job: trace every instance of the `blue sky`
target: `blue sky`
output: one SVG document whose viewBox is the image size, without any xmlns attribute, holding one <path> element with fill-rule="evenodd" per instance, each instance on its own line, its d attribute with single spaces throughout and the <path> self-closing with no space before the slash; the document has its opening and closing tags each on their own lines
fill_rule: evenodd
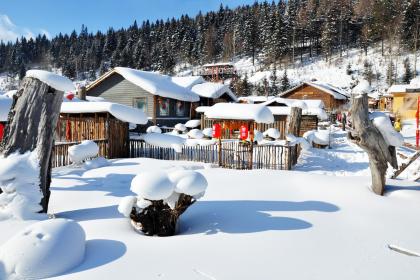
<svg viewBox="0 0 420 280">
<path fill-rule="evenodd" d="M 221 3 L 230 7 L 234 7 L 245 4 L 252 4 L 256 0 L 68 0 L 64 1 L 58 0 L 0 0 L 0 40 L 13 40 L 15 36 L 24 36 L 29 37 L 40 33 L 44 33 L 48 36 L 54 36 L 60 32 L 65 33 L 69 33 L 74 29 L 80 32 L 81 25 L 85 24 L 89 30 L 94 32 L 98 30 L 106 31 L 109 27 L 113 27 L 117 29 L 121 27 L 126 27 L 133 23 L 135 19 L 140 23 L 144 20 L 148 19 L 153 21 L 157 19 L 164 19 L 174 17 L 178 17 L 183 14 L 196 15 L 200 10 L 204 12 L 218 9 Z"/>
</svg>

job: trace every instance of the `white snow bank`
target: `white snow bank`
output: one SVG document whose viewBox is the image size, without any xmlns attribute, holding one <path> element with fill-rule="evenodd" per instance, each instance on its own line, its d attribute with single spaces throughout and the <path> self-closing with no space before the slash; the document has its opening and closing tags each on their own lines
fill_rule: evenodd
<svg viewBox="0 0 420 280">
<path fill-rule="evenodd" d="M 192 130 L 187 133 L 187 134 L 190 138 L 197 139 L 201 139 L 205 136 L 204 135 L 201 130 L 197 129 L 192 129 Z"/>
<path fill-rule="evenodd" d="M 150 171 L 139 174 L 132 179 L 131 186 L 131 191 L 137 194 L 139 197 L 151 200 L 162 200 L 168 198 L 174 192 L 175 186 L 172 181 L 170 181 L 167 173 L 162 171 Z"/>
<path fill-rule="evenodd" d="M 190 89 L 194 86 L 205 82 L 204 78 L 201 76 L 185 76 L 183 77 L 171 77 L 172 82 L 182 87 Z"/>
<path fill-rule="evenodd" d="M 169 173 L 169 178 L 175 185 L 175 192 L 179 193 L 183 193 L 192 196 L 194 196 L 204 192 L 208 185 L 206 178 L 202 174 L 195 171 L 189 170 L 180 170 Z"/>
<path fill-rule="evenodd" d="M 186 125 L 182 124 L 183 123 L 180 123 L 176 124 L 174 128 L 176 128 L 174 129 L 180 132 L 185 132 L 187 129 Z"/>
<path fill-rule="evenodd" d="M 218 103 L 205 110 L 205 114 L 207 118 L 214 119 L 220 119 L 243 120 L 252 120 L 258 123 L 274 123 L 274 117 L 270 110 L 265 106 L 261 105 L 249 104 L 220 103 Z"/>
<path fill-rule="evenodd" d="M 155 95 L 189 102 L 196 102 L 200 100 L 199 96 L 194 93 L 190 90 L 186 88 L 182 87 L 177 84 L 173 82 L 169 76 L 162 75 L 157 73 L 137 70 L 123 67 L 116 67 L 114 70 L 119 74 L 132 83 Z"/>
<path fill-rule="evenodd" d="M 268 137 L 267 136 L 275 139 L 279 139 L 281 135 L 280 134 L 279 130 L 275 128 L 270 128 L 266 130 L 263 134 L 264 137 Z"/>
<path fill-rule="evenodd" d="M 238 101 L 237 97 L 235 96 L 228 86 L 220 83 L 204 82 L 206 83 L 197 84 L 192 87 L 192 91 L 198 95 L 202 97 L 214 99 L 220 98 L 222 95 L 227 94 L 234 102 Z"/>
<path fill-rule="evenodd" d="M 128 196 L 121 199 L 118 207 L 118 211 L 126 217 L 129 217 L 133 207 L 136 203 L 137 201 L 137 197 L 135 196 Z"/>
<path fill-rule="evenodd" d="M 28 70 L 26 73 L 26 77 L 29 77 L 37 79 L 44 83 L 48 84 L 51 87 L 58 91 L 66 92 L 75 90 L 75 87 L 71 80 L 66 77 L 50 72 L 42 70 Z"/>
<path fill-rule="evenodd" d="M 209 138 L 212 138 L 213 136 L 213 128 L 206 128 L 202 130 L 203 135 Z"/>
<path fill-rule="evenodd" d="M 110 164 L 109 162 L 106 158 L 102 157 L 98 157 L 91 160 L 86 161 L 84 164 L 85 169 L 94 169 L 103 167 L 111 165 Z"/>
<path fill-rule="evenodd" d="M 398 147 L 402 146 L 404 142 L 404 138 L 401 133 L 397 132 L 392 125 L 391 121 L 387 115 L 381 112 L 373 112 L 369 114 L 370 121 L 371 119 L 373 123 L 373 124 L 381 133 L 385 140 L 388 145 Z"/>
<path fill-rule="evenodd" d="M 82 263 L 85 253 L 85 233 L 82 227 L 77 223 L 71 220 L 63 219 L 53 219 L 35 223 L 29 226 L 22 231 L 18 233 L 0 247 L 0 266 L 3 266 L 4 271 L 0 271 L 0 279 L 44 279 L 53 276 L 59 275 L 73 268 Z"/>
<path fill-rule="evenodd" d="M 329 141 L 330 135 L 330 134 L 329 130 L 311 130 L 313 131 L 308 131 L 304 133 L 303 138 L 307 140 L 310 144 L 314 143 L 320 145 L 329 145 L 330 139 Z"/>
<path fill-rule="evenodd" d="M 190 120 L 186 122 L 185 125 L 188 128 L 195 128 L 201 125 L 201 120 Z"/>
<path fill-rule="evenodd" d="M 148 133 L 162 133 L 161 127 L 160 129 L 158 126 L 149 126 L 146 131 Z"/>
<path fill-rule="evenodd" d="M 132 123 L 137 124 L 146 124 L 148 121 L 148 119 L 144 112 L 138 109 L 115 103 L 109 102 L 63 102 L 61 106 L 61 113 L 67 113 L 71 114 L 78 113 L 99 113 L 108 112 L 116 118 L 124 122 Z"/>
<path fill-rule="evenodd" d="M 185 139 L 181 137 L 173 135 L 156 133 L 148 133 L 141 136 L 141 138 L 147 143 L 151 145 L 152 145 L 165 148 L 172 148 L 178 153 L 182 152 L 182 147 L 185 143 Z"/>
<path fill-rule="evenodd" d="M 185 145 L 188 146 L 210 146 L 216 144 L 216 140 L 212 139 L 186 139 L 186 141 Z"/>
<path fill-rule="evenodd" d="M 36 151 L 23 154 L 15 153 L 7 157 L 0 156 L 0 187 L 3 192 L 0 195 L 0 220 L 9 219 L 20 219 L 24 220 L 35 219 L 38 212 L 42 210 L 41 206 L 39 204 L 42 198 L 42 194 L 39 187 L 39 174 L 40 170 L 38 157 Z"/>
<path fill-rule="evenodd" d="M 303 150 L 309 150 L 311 148 L 310 145 L 306 139 L 302 137 L 297 137 L 292 134 L 286 134 L 286 140 L 290 142 L 290 145 L 293 145 L 300 144 Z"/>
<path fill-rule="evenodd" d="M 6 122 L 8 118 L 9 112 L 11 108 L 13 100 L 14 99 L 1 95 L 0 96 L 0 122 Z"/>
<path fill-rule="evenodd" d="M 85 159 L 92 158 L 97 156 L 99 152 L 99 148 L 97 144 L 93 141 L 89 140 L 84 140 L 80 144 L 69 147 L 68 152 L 69 157 L 71 162 L 78 164 L 82 163 Z"/>
</svg>

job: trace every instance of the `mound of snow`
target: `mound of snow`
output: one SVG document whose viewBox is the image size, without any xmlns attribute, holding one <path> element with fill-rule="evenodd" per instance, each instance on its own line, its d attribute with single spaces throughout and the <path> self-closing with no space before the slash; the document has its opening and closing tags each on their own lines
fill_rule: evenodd
<svg viewBox="0 0 420 280">
<path fill-rule="evenodd" d="M 151 145 L 152 145 L 165 148 L 172 148 L 178 153 L 182 152 L 182 147 L 185 143 L 185 139 L 181 137 L 173 135 L 156 133 L 149 133 L 142 135 L 142 139 L 147 143 Z"/>
<path fill-rule="evenodd" d="M 311 148 L 310 145 L 307 140 L 301 137 L 297 137 L 292 134 L 287 134 L 286 136 L 286 140 L 290 142 L 290 145 L 293 145 L 300 144 L 303 150 L 307 150 Z"/>
<path fill-rule="evenodd" d="M 26 73 L 26 77 L 29 77 L 37 79 L 44 83 L 48 84 L 50 87 L 55 89 L 55 90 L 64 92 L 75 91 L 75 87 L 72 82 L 71 80 L 66 77 L 50 72 L 42 70 L 28 70 Z"/>
<path fill-rule="evenodd" d="M 95 169 L 103 167 L 108 166 L 110 165 L 109 161 L 103 157 L 99 157 L 94 159 L 86 161 L 84 164 L 85 169 Z"/>
<path fill-rule="evenodd" d="M 183 123 L 180 123 L 176 124 L 174 128 L 176 128 L 174 129 L 180 132 L 185 132 L 187 129 L 186 125 L 182 124 Z"/>
<path fill-rule="evenodd" d="M 201 139 L 205 136 L 204 135 L 201 130 L 197 129 L 191 129 L 193 130 L 189 131 L 187 135 L 191 138 L 196 139 Z"/>
<path fill-rule="evenodd" d="M 149 126 L 146 131 L 148 133 L 162 133 L 162 130 L 157 126 Z"/>
<path fill-rule="evenodd" d="M 85 233 L 82 227 L 77 223 L 71 220 L 63 219 L 53 219 L 35 223 L 18 233 L 1 246 L 0 255 L 0 263 L 3 267 L 5 275 L 0 275 L 0 279 L 44 279 L 53 276 L 59 275 L 81 264 L 84 258 L 85 252 Z"/>
<path fill-rule="evenodd" d="M 202 132 L 205 137 L 212 138 L 213 136 L 213 129 L 211 128 L 206 128 L 202 130 Z"/>
<path fill-rule="evenodd" d="M 201 124 L 201 120 L 190 120 L 186 122 L 185 125 L 188 128 L 196 128 L 200 126 Z"/>
<path fill-rule="evenodd" d="M 385 140 L 388 145 L 398 147 L 402 146 L 404 142 L 404 138 L 401 133 L 397 132 L 392 125 L 391 121 L 387 115 L 381 112 L 373 112 L 369 114 L 370 121 L 371 119 L 374 125 L 381 133 Z"/>
<path fill-rule="evenodd" d="M 80 144 L 69 147 L 68 152 L 69 157 L 71 161 L 72 162 L 78 164 L 82 163 L 86 159 L 95 157 L 98 155 L 99 149 L 98 145 L 93 141 L 89 140 L 84 140 Z"/>
<path fill-rule="evenodd" d="M 304 133 L 303 138 L 307 140 L 310 144 L 314 143 L 320 145 L 329 145 L 330 142 L 329 137 L 330 139 L 330 134 L 329 130 L 321 130 L 317 131 L 315 130 L 311 130 L 313 131 L 308 131 Z"/>
<path fill-rule="evenodd" d="M 173 182 L 169 180 L 167 173 L 160 171 L 153 171 L 151 172 L 145 172 L 138 175 L 134 177 L 131 183 L 131 191 L 139 195 L 139 197 L 151 200 L 162 200 L 167 198 L 173 193 L 175 186 Z"/>
<path fill-rule="evenodd" d="M 262 141 L 264 137 L 263 133 L 258 130 L 254 130 L 254 141 L 259 142 L 261 142 Z"/>
<path fill-rule="evenodd" d="M 126 217 L 129 217 L 133 207 L 136 203 L 137 201 L 137 197 L 133 196 L 129 196 L 122 198 L 120 202 L 118 207 L 118 211 Z"/>
<path fill-rule="evenodd" d="M 7 157 L 0 156 L 0 187 L 2 191 L 0 195 L 0 220 L 13 218 L 27 220 L 36 218 L 38 212 L 42 210 L 42 208 L 39 204 L 42 198 L 42 194 L 39 188 L 39 174 L 40 170 L 38 157 L 36 151 L 23 154 L 16 153 L 12 154 Z"/>
<path fill-rule="evenodd" d="M 169 173 L 169 178 L 175 185 L 175 192 L 179 193 L 183 193 L 192 196 L 197 195 L 205 191 L 208 185 L 206 178 L 202 174 L 195 171 L 189 170 L 180 170 Z"/>
<path fill-rule="evenodd" d="M 270 128 L 266 130 L 263 134 L 264 137 L 270 137 L 274 139 L 279 139 L 281 135 L 278 129 L 274 128 Z"/>
</svg>

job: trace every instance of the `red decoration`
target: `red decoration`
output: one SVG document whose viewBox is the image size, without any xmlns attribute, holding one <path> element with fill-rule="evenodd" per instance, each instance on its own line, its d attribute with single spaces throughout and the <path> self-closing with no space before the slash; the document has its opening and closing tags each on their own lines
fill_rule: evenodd
<svg viewBox="0 0 420 280">
<path fill-rule="evenodd" d="M 4 132 L 4 126 L 1 122 L 0 124 L 0 142 L 2 140 Z"/>
<path fill-rule="evenodd" d="M 75 96 L 73 93 L 71 93 L 67 95 L 66 98 L 71 101 Z"/>
<path fill-rule="evenodd" d="M 217 139 L 221 138 L 221 125 L 217 123 L 213 124 L 213 138 L 219 138 Z"/>
<path fill-rule="evenodd" d="M 418 151 L 419 147 L 420 137 L 419 122 L 420 106 L 420 97 L 418 97 L 417 104 L 416 121 L 416 148 Z"/>
<path fill-rule="evenodd" d="M 248 138 L 248 127 L 244 125 L 243 124 L 240 128 L 240 139 L 243 140 L 247 140 Z"/>
</svg>

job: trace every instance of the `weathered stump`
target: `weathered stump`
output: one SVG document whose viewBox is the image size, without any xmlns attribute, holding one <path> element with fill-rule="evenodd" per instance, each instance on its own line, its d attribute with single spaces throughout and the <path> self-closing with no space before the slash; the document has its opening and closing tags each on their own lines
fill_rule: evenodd
<svg viewBox="0 0 420 280">
<path fill-rule="evenodd" d="M 138 229 L 142 231 L 146 235 L 151 236 L 155 235 L 162 236 L 173 236 L 176 232 L 176 226 L 179 218 L 187 209 L 190 206 L 196 201 L 193 197 L 185 194 L 181 194 L 177 203 L 174 209 L 172 209 L 162 200 L 155 201 L 149 200 L 153 204 L 139 211 L 134 206 L 130 215 L 131 220 L 135 223 Z"/>
<path fill-rule="evenodd" d="M 369 118 L 368 103 L 368 98 L 366 94 L 364 94 L 359 97 L 353 99 L 351 110 L 353 129 L 349 134 L 349 138 L 352 140 L 366 152 L 368 153 L 369 161 L 369 165 L 371 170 L 372 182 L 372 191 L 379 195 L 383 195 L 385 188 L 385 177 L 389 162 L 393 168 L 398 168 L 398 166 L 395 147 L 388 145 L 381 133 L 373 124 Z"/>
<path fill-rule="evenodd" d="M 14 99 L 4 133 L 4 137 L 0 147 L 0 152 L 7 156 L 15 152 L 23 153 L 36 150 L 37 151 L 40 167 L 40 188 L 44 197 L 40 203 L 45 214 L 48 209 L 48 203 L 50 195 L 51 169 L 51 153 L 54 142 L 54 133 L 58 119 L 63 96 L 63 92 L 57 91 L 39 80 L 34 78 L 25 78 Z"/>
<path fill-rule="evenodd" d="M 293 135 L 299 138 L 301 125 L 302 115 L 302 108 L 298 107 L 291 107 L 291 111 L 289 116 L 288 133 Z"/>
</svg>

